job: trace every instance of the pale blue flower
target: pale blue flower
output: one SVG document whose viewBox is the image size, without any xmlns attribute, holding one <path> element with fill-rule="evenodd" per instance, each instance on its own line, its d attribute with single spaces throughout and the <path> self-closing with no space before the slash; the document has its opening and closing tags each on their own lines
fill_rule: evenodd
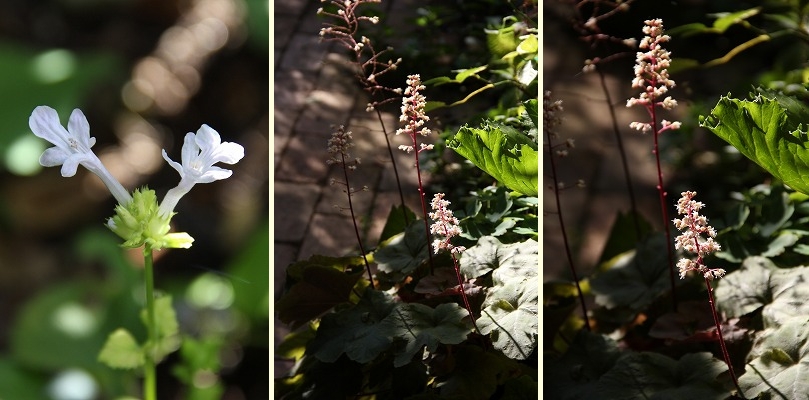
<svg viewBox="0 0 809 400">
<path fill-rule="evenodd" d="M 196 183 L 208 183 L 227 178 L 232 175 L 232 171 L 214 166 L 217 163 L 235 164 L 244 157 L 244 149 L 240 144 L 229 142 L 222 142 L 219 133 L 207 125 L 202 125 L 196 134 L 190 132 L 186 134 L 181 153 L 182 165 L 170 159 L 165 150 L 162 151 L 163 157 L 181 176 L 181 180 L 178 186 L 168 191 L 160 207 L 160 215 L 167 215 L 171 214 L 180 198 L 187 193 Z"/>
<path fill-rule="evenodd" d="M 55 146 L 45 150 L 40 158 L 40 164 L 45 167 L 62 166 L 61 173 L 63 177 L 71 177 L 76 174 L 78 165 L 82 165 L 101 179 L 119 203 L 125 205 L 133 198 L 116 179 L 111 175 L 91 149 L 97 140 L 90 136 L 90 129 L 88 121 L 80 109 L 74 109 L 68 123 L 67 130 L 62 126 L 57 111 L 47 106 L 39 106 L 34 109 L 29 119 L 30 128 L 36 136 L 46 140 Z"/>
</svg>

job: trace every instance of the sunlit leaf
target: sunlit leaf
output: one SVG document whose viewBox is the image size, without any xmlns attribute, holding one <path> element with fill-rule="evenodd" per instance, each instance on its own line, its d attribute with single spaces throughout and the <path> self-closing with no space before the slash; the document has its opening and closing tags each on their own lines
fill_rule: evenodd
<svg viewBox="0 0 809 400">
<path fill-rule="evenodd" d="M 740 269 L 729 274 L 719 281 L 716 291 L 716 299 L 718 307 L 730 317 L 738 317 L 762 307 L 762 319 L 765 328 L 779 326 L 793 317 L 809 314 L 809 304 L 805 300 L 809 295 L 809 282 L 806 278 L 809 274 L 809 267 L 795 267 L 787 269 L 779 269 L 768 259 L 761 257 L 749 257 L 742 265 Z"/>
<path fill-rule="evenodd" d="M 705 127 L 737 149 L 744 155 L 797 191 L 809 194 L 809 174 L 804 173 L 809 169 L 809 139 L 805 128 L 801 123 L 807 121 L 798 118 L 807 113 L 804 106 L 796 103 L 785 96 L 772 93 L 766 95 L 758 94 L 751 100 L 737 100 L 723 95 L 708 117 L 700 116 L 700 126 Z"/>
<path fill-rule="evenodd" d="M 489 334 L 494 347 L 512 359 L 523 360 L 529 357 L 537 347 L 538 341 L 538 279 L 528 279 L 512 278 L 503 285 L 494 287 L 484 303 L 485 308 L 481 312 L 481 317 L 477 320 L 477 324 L 482 334 Z"/>
<path fill-rule="evenodd" d="M 539 247 L 538 242 L 530 239 L 521 243 L 503 244 L 496 238 L 489 236 L 484 236 L 478 240 L 477 244 L 463 253 L 460 260 L 461 272 L 465 275 L 471 277 L 480 277 L 495 269 L 499 270 L 496 278 L 503 282 L 510 277 L 527 277 L 538 276 L 538 255 Z"/>
<path fill-rule="evenodd" d="M 446 145 L 497 180 L 501 182 L 511 189 L 526 195 L 533 196 L 538 194 L 538 145 L 527 136 L 508 126 L 494 123 L 488 123 L 478 128 L 472 128 L 468 126 L 461 127 L 454 137 Z"/>
<path fill-rule="evenodd" d="M 806 378 L 806 373 L 809 368 L 809 319 L 804 315 L 786 320 L 779 328 L 766 330 L 763 338 L 755 346 L 753 350 L 755 357 L 746 366 L 747 372 L 739 378 L 739 384 L 747 398 L 755 398 L 761 394 L 765 394 L 774 399 L 806 399 L 809 392 L 809 382 Z"/>
</svg>

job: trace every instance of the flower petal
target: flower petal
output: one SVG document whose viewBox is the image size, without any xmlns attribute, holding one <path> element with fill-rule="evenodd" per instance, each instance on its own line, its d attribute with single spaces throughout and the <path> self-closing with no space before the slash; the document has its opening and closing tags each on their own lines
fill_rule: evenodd
<svg viewBox="0 0 809 400">
<path fill-rule="evenodd" d="M 78 142 L 80 146 L 85 146 L 80 150 L 89 150 L 95 143 L 95 138 L 90 137 L 90 128 L 88 120 L 80 109 L 74 109 L 68 121 L 68 130 L 71 136 Z"/>
<path fill-rule="evenodd" d="M 188 168 L 193 163 L 196 157 L 198 157 L 200 150 L 195 141 L 195 137 L 193 133 L 188 132 L 184 138 L 184 143 L 182 147 L 181 154 L 181 160 L 183 167 Z"/>
<path fill-rule="evenodd" d="M 62 165 L 64 162 L 70 155 L 69 153 L 58 147 L 52 147 L 45 150 L 41 156 L 39 162 L 42 166 L 47 167 L 51 167 L 55 166 Z"/>
<path fill-rule="evenodd" d="M 46 140 L 55 145 L 62 148 L 68 147 L 67 139 L 69 135 L 67 131 L 61 124 L 59 120 L 58 113 L 53 108 L 46 106 L 38 106 L 33 111 L 29 119 L 29 127 L 36 136 Z"/>
<path fill-rule="evenodd" d="M 181 178 L 184 177 L 184 172 L 182 168 L 181 164 L 174 161 L 169 158 L 165 149 L 162 150 L 162 155 L 164 159 L 168 162 L 171 167 L 178 171 L 178 172 L 181 176 Z"/>
<path fill-rule="evenodd" d="M 212 166 L 207 169 L 205 173 L 200 176 L 196 179 L 197 183 L 209 183 L 213 182 L 217 180 L 226 179 L 232 175 L 232 172 L 233 171 L 214 166 Z"/>
</svg>

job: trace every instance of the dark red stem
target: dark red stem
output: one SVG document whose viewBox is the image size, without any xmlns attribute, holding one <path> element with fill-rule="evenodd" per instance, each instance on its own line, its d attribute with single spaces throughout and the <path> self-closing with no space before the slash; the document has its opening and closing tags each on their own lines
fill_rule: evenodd
<svg viewBox="0 0 809 400">
<path fill-rule="evenodd" d="M 355 214 L 353 208 L 351 188 L 350 188 L 348 176 L 348 169 L 345 163 L 345 154 L 341 153 L 342 166 L 344 171 L 346 191 L 347 194 L 349 207 L 356 236 L 365 265 L 368 275 L 371 288 L 375 288 L 373 277 L 362 242 L 356 220 Z"/>
</svg>

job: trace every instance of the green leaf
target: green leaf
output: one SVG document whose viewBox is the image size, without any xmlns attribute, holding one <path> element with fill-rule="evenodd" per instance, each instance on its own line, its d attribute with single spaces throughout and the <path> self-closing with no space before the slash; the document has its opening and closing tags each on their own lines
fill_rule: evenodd
<svg viewBox="0 0 809 400">
<path fill-rule="evenodd" d="M 614 340 L 604 335 L 589 332 L 585 330 L 580 330 L 566 352 L 561 356 L 557 356 L 550 353 L 545 353 L 543 365 L 543 377 L 545 398 L 554 399 L 594 399 L 603 397 L 596 391 L 599 378 L 613 367 L 622 354 Z"/>
<path fill-rule="evenodd" d="M 717 33 L 723 33 L 733 25 L 743 23 L 744 20 L 756 15 L 761 11 L 761 6 L 749 9 L 743 10 L 731 13 L 718 13 L 711 15 L 719 18 L 713 23 L 713 27 Z"/>
<path fill-rule="evenodd" d="M 503 244 L 496 238 L 491 236 L 484 236 L 478 240 L 477 244 L 467 249 L 460 258 L 460 269 L 464 275 L 475 278 L 480 277 L 498 268 L 496 279 L 503 282 L 511 277 L 536 277 L 538 273 L 538 264 L 537 264 L 539 248 L 538 242 L 531 239 L 519 243 Z"/>
<path fill-rule="evenodd" d="M 135 339 L 127 330 L 120 328 L 110 334 L 99 355 L 98 360 L 112 368 L 121 369 L 133 369 L 138 368 L 144 365 L 144 352 Z"/>
<path fill-rule="evenodd" d="M 395 235 L 385 243 L 381 244 L 374 254 L 374 258 L 378 265 L 378 270 L 383 273 L 390 275 L 386 279 L 393 281 L 399 281 L 411 273 L 429 257 L 428 251 L 430 251 L 428 243 L 423 220 L 413 220 L 404 232 Z"/>
<path fill-rule="evenodd" d="M 620 358 L 614 367 L 600 378 L 596 390 L 602 398 L 633 400 L 660 399 L 707 399 L 724 400 L 730 394 L 716 378 L 728 370 L 725 363 L 715 358 L 709 352 L 689 353 L 676 360 L 657 353 L 645 352 L 643 353 L 630 353 Z"/>
<path fill-rule="evenodd" d="M 425 347 L 428 352 L 434 352 L 439 344 L 457 344 L 463 342 L 471 331 L 470 324 L 462 321 L 468 317 L 468 311 L 454 303 L 446 303 L 438 305 L 435 309 L 425 305 L 416 303 L 399 304 L 383 322 L 389 326 L 389 332 L 395 337 L 405 340 L 406 344 L 403 350 L 396 355 L 394 362 L 394 367 L 400 367 L 410 363 L 415 355 Z"/>
<path fill-rule="evenodd" d="M 359 363 L 368 363 L 390 347 L 392 343 L 390 325 L 383 322 L 391 313 L 396 305 L 388 293 L 371 290 L 366 290 L 358 304 L 339 312 L 325 315 L 322 319 L 314 339 L 310 341 L 307 347 L 307 353 L 312 354 L 318 359 L 325 362 L 335 362 L 344 352 L 348 358 Z"/>
<path fill-rule="evenodd" d="M 358 260 L 351 258 L 337 258 L 314 255 L 308 260 L 294 263 L 287 269 L 288 279 L 295 282 L 292 286 L 275 304 L 278 317 L 282 322 L 291 324 L 294 329 L 311 320 L 335 306 L 348 301 L 352 290 L 362 274 L 362 267 L 355 272 L 343 272 L 343 269 L 356 265 Z"/>
<path fill-rule="evenodd" d="M 805 315 L 786 320 L 783 325 L 775 329 L 769 329 L 765 331 L 764 336 L 755 346 L 751 354 L 755 356 L 746 366 L 747 372 L 739 378 L 739 384 L 747 398 L 756 398 L 761 395 L 766 395 L 774 399 L 807 399 L 809 391 L 809 380 L 805 379 L 806 372 L 809 367 L 809 345 L 809 320 Z"/>
<path fill-rule="evenodd" d="M 639 243 L 637 249 L 621 254 L 599 268 L 607 271 L 596 274 L 590 281 L 591 288 L 596 297 L 596 303 L 611 309 L 625 307 L 635 311 L 642 310 L 661 294 L 671 289 L 669 265 L 665 237 L 662 233 L 658 233 Z"/>
<path fill-rule="evenodd" d="M 486 351 L 477 346 L 461 345 L 454 347 L 455 368 L 449 376 L 440 380 L 437 385 L 443 398 L 454 396 L 464 399 L 489 399 L 500 384 L 502 384 L 506 377 L 513 376 L 521 372 L 519 364 L 498 352 Z"/>
<path fill-rule="evenodd" d="M 538 279 L 511 278 L 505 284 L 496 286 L 490 291 L 484 303 L 484 308 L 481 312 L 481 317 L 476 321 L 481 333 L 490 335 L 494 347 L 510 358 L 521 360 L 528 358 L 536 349 L 538 342 Z"/>
<path fill-rule="evenodd" d="M 529 137 L 508 126 L 491 122 L 484 124 L 481 128 L 461 127 L 454 137 L 446 145 L 478 167 L 513 190 L 529 196 L 538 196 L 538 150 L 537 143 L 532 141 Z"/>
<path fill-rule="evenodd" d="M 384 242 L 395 235 L 404 231 L 407 226 L 407 221 L 412 221 L 416 220 L 415 214 L 406 206 L 402 205 L 397 206 L 391 206 L 391 210 L 388 216 L 382 232 L 379 239 L 379 243 Z"/>
<path fill-rule="evenodd" d="M 624 212 L 618 211 L 618 214 L 614 222 L 600 258 L 600 264 L 616 256 L 627 251 L 634 249 L 636 245 L 648 232 L 652 231 L 651 225 L 641 214 L 635 214 L 631 211 Z M 640 228 L 640 233 L 636 228 Z"/>
<path fill-rule="evenodd" d="M 179 327 L 176 317 L 176 314 L 172 306 L 172 300 L 171 296 L 163 296 L 155 299 L 154 303 L 155 309 L 155 317 L 157 340 L 154 350 L 154 360 L 157 362 L 161 361 L 165 356 L 177 350 L 180 346 Z M 148 317 L 147 312 L 144 308 L 140 314 L 142 322 L 148 327 Z"/>
<path fill-rule="evenodd" d="M 809 272 L 809 267 L 802 266 L 785 269 L 779 269 L 768 259 L 761 257 L 750 257 L 744 261 L 740 269 L 729 274 L 719 282 L 716 291 L 717 304 L 722 312 L 731 317 L 739 317 L 762 307 L 762 321 L 765 328 L 781 326 L 785 321 L 797 316 L 809 315 L 809 304 L 799 299 L 809 298 L 809 283 L 805 278 Z"/>
<path fill-rule="evenodd" d="M 740 151 L 744 155 L 792 188 L 805 194 L 809 193 L 809 151 L 807 147 L 807 134 L 799 120 L 792 119 L 789 114 L 796 115 L 801 114 L 802 106 L 788 113 L 786 107 L 791 107 L 788 99 L 780 95 L 772 99 L 760 94 L 751 100 L 739 100 L 723 96 L 707 118 L 700 115 L 700 126 L 705 127 Z M 779 102 L 779 97 L 786 106 Z"/>
</svg>

